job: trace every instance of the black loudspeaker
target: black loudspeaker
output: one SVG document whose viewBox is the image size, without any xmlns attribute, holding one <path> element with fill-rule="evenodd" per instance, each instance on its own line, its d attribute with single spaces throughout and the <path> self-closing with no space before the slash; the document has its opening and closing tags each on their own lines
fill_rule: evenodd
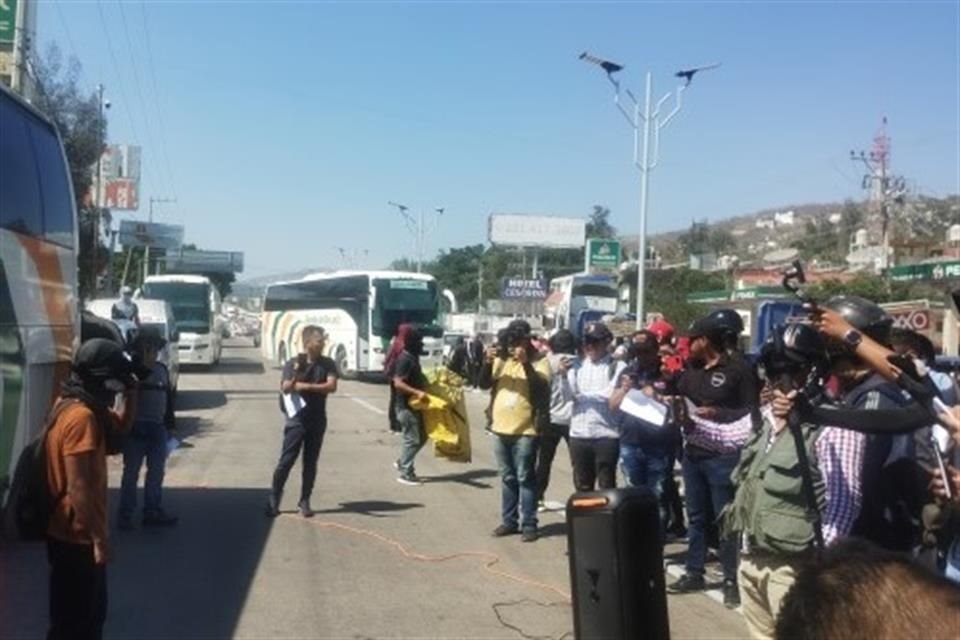
<svg viewBox="0 0 960 640">
<path fill-rule="evenodd" d="M 577 640 L 669 640 L 669 629 L 658 502 L 653 493 L 644 487 L 573 494 L 567 505 L 567 524 L 575 636 Z"/>
<path fill-rule="evenodd" d="M 947 297 L 947 303 L 958 317 L 960 317 L 960 288 L 958 288 L 950 291 Z"/>
</svg>

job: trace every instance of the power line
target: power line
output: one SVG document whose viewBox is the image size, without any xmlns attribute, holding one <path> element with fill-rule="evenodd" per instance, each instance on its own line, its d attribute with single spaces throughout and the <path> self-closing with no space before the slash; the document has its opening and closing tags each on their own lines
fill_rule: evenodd
<svg viewBox="0 0 960 640">
<path fill-rule="evenodd" d="M 155 138 L 148 111 L 144 98 L 135 51 L 132 42 L 122 1 L 118 3 L 126 44 L 130 54 L 130 59 L 133 72 L 135 87 L 146 129 L 147 142 L 155 153 L 155 157 L 159 158 L 159 145 L 155 145 Z M 164 193 L 170 193 L 170 188 L 161 168 L 161 163 L 157 162 L 155 166 L 160 185 Z"/>
<path fill-rule="evenodd" d="M 159 90 L 150 34 L 146 12 L 146 1 L 140 0 L 141 12 L 147 53 L 148 69 L 150 73 L 154 99 L 154 103 L 160 126 L 161 150 L 164 162 L 164 166 L 170 181 L 174 198 L 177 198 L 176 180 L 175 180 L 169 159 L 165 120 L 163 116 L 162 101 Z"/>
<path fill-rule="evenodd" d="M 134 143 L 139 145 L 139 137 L 137 133 L 137 129 L 132 114 L 132 104 L 128 98 L 119 65 L 116 57 L 106 21 L 101 0 L 97 0 L 97 4 L 101 25 L 104 33 L 109 55 L 117 78 L 117 85 L 126 108 L 124 110 L 127 114 L 131 128 L 131 133 Z"/>
</svg>

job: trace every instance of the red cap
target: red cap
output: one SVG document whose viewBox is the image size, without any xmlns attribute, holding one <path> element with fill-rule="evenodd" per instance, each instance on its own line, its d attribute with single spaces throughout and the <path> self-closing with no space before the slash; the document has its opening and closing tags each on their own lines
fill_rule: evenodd
<svg viewBox="0 0 960 640">
<path fill-rule="evenodd" d="M 653 333 L 661 344 L 668 343 L 672 340 L 675 334 L 675 331 L 673 326 L 664 320 L 656 320 L 647 327 L 647 330 Z"/>
</svg>

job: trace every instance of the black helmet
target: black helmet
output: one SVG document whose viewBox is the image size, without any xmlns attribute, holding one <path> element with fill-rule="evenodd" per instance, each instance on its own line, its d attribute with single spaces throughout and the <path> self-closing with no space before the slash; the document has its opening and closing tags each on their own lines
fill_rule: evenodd
<svg viewBox="0 0 960 640">
<path fill-rule="evenodd" d="M 840 295 L 828 299 L 822 306 L 838 313 L 851 325 L 856 329 L 876 341 L 884 345 L 888 345 L 890 341 L 890 334 L 893 323 L 892 318 L 881 308 L 873 302 L 861 297 L 849 295 Z"/>
<path fill-rule="evenodd" d="M 115 342 L 104 338 L 93 338 L 83 343 L 78 350 L 74 358 L 72 368 L 81 379 L 90 382 L 104 381 L 112 379 L 118 380 L 128 385 L 134 382 L 135 366 L 121 346 Z"/>
<path fill-rule="evenodd" d="M 713 310 L 708 314 L 707 318 L 722 329 L 724 333 L 731 333 L 738 337 L 744 330 L 744 324 L 741 315 L 733 309 L 727 308 Z"/>
<path fill-rule="evenodd" d="M 691 339 L 695 339 L 699 337 L 706 337 L 712 342 L 720 341 L 727 332 L 725 324 L 719 321 L 710 314 L 694 321 L 687 330 L 687 336 Z"/>
<path fill-rule="evenodd" d="M 158 328 L 151 326 L 144 326 L 139 331 L 130 346 L 136 351 L 143 351 L 149 348 L 159 350 L 163 348 L 167 342 Z"/>
<path fill-rule="evenodd" d="M 606 325 L 601 322 L 594 322 L 587 325 L 584 331 L 583 340 L 586 343 L 612 342 L 613 338 L 612 332 L 608 329 Z"/>
<path fill-rule="evenodd" d="M 802 371 L 817 363 L 825 363 L 827 356 L 826 345 L 818 332 L 807 324 L 790 324 L 785 326 L 779 326 L 774 330 L 761 349 L 760 362 L 767 377 L 788 373 L 794 373 Z"/>
</svg>

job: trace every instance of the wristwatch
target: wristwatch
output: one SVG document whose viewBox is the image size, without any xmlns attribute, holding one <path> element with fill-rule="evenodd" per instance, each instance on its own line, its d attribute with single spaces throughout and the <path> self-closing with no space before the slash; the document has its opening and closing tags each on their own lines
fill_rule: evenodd
<svg viewBox="0 0 960 640">
<path fill-rule="evenodd" d="M 844 334 L 843 339 L 844 343 L 850 348 L 854 350 L 861 344 L 863 337 L 861 333 L 854 329 L 850 329 Z"/>
</svg>

